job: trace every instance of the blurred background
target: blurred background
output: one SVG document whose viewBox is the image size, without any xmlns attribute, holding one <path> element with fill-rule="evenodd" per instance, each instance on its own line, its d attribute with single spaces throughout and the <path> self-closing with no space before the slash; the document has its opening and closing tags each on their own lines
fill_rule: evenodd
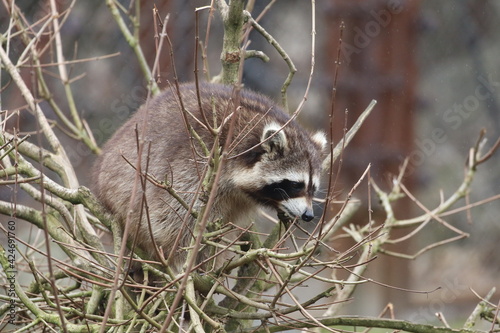
<svg viewBox="0 0 500 333">
<path fill-rule="evenodd" d="M 500 2 L 491 0 L 356 0 L 316 0 L 316 41 L 314 78 L 301 118 L 306 127 L 328 129 L 335 70 L 339 70 L 334 112 L 336 142 L 341 138 L 346 120 L 348 129 L 372 99 L 378 100 L 377 106 L 344 154 L 339 184 L 335 187 L 341 200 L 371 162 L 371 177 L 386 191 L 406 157 L 409 161 L 405 183 L 421 202 L 431 209 L 439 203 L 441 194 L 448 197 L 459 186 L 470 147 L 474 145 L 482 128 L 486 128 L 489 146 L 500 136 Z M 370 284 L 359 287 L 346 313 L 376 315 L 390 302 L 394 304 L 398 317 L 423 322 L 435 322 L 435 312 L 441 312 L 451 318 L 470 313 L 478 300 L 471 289 L 484 296 L 491 287 L 500 287 L 500 205 L 497 200 L 470 210 L 471 221 L 465 212 L 447 217 L 446 221 L 468 233 L 470 237 L 426 253 L 413 261 L 380 256 L 368 276 L 389 285 L 409 289 L 427 291 L 442 288 L 430 294 L 417 294 Z M 147 88 L 136 59 L 102 0 L 73 1 L 59 0 L 60 11 L 73 4 L 72 12 L 63 26 L 66 59 L 95 57 L 120 52 L 112 58 L 73 64 L 70 77 L 84 76 L 72 83 L 78 108 L 91 127 L 97 141 L 102 144 L 146 99 Z M 311 3 L 303 0 L 276 1 L 259 23 L 281 44 L 298 69 L 288 93 L 290 109 L 295 109 L 304 96 L 311 65 Z M 194 80 L 195 40 L 195 8 L 209 5 L 209 1 L 189 0 L 141 1 L 140 33 L 141 43 L 151 67 L 156 53 L 152 9 L 156 5 L 162 18 L 169 12 L 168 31 L 172 41 L 176 68 L 180 81 Z M 271 58 L 267 64 L 256 58 L 246 61 L 243 82 L 246 86 L 280 100 L 280 90 L 289 69 L 275 50 L 254 30 L 250 35 L 250 48 L 264 51 Z M 470 198 L 471 204 L 500 193 L 500 153 L 479 167 Z M 207 45 L 207 76 L 219 74 L 222 27 L 217 13 L 213 18 Z M 412 254 L 429 244 L 452 236 L 448 230 L 434 221 L 432 226 L 395 251 Z M 82 144 L 67 138 L 65 142 L 70 156 L 84 183 L 89 185 L 88 170 L 95 156 Z M 48 2 L 23 0 L 15 2 L 25 13 L 28 21 L 33 22 L 47 14 Z M 24 100 L 6 85 L 7 75 L 2 75 L 2 109 L 11 110 L 25 106 Z M 161 57 L 161 87 L 166 87 L 172 79 L 172 64 L 166 47 Z M 409 200 L 402 200 L 395 217 L 406 218 L 424 213 Z M 200 39 L 205 41 L 208 9 L 199 12 Z M 8 20 L 2 3 L 0 27 L 3 34 L 8 28 Z M 268 5 L 269 1 L 256 1 L 253 13 L 254 18 Z M 380 222 L 384 216 L 377 202 L 373 199 L 374 219 Z M 367 207 L 363 207 L 355 223 L 365 224 L 368 220 Z M 344 22 L 340 55 L 341 66 L 336 66 L 341 22 Z M 33 120 L 24 112 L 18 120 L 27 129 Z M 355 195 L 367 203 L 367 182 Z M 64 96 L 61 86 L 54 83 L 53 92 Z M 332 245 L 340 250 L 350 245 L 340 242 Z M 22 74 L 28 79 L 30 74 L 28 67 Z M 11 194 L 2 193 L 4 201 Z"/>
</svg>

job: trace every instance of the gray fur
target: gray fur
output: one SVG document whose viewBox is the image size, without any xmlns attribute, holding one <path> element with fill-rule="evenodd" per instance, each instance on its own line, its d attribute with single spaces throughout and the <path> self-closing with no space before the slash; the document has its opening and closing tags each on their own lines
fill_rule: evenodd
<svg viewBox="0 0 500 333">
<path fill-rule="evenodd" d="M 140 132 L 146 119 L 146 132 L 141 138 L 151 145 L 148 172 L 160 180 L 167 178 L 185 201 L 190 204 L 194 201 L 194 209 L 200 208 L 201 202 L 195 193 L 198 188 L 208 161 L 202 154 L 201 146 L 188 135 L 181 111 L 177 92 L 173 88 L 167 90 L 141 107 L 134 116 L 125 123 L 104 146 L 102 155 L 98 157 L 93 171 L 97 195 L 108 210 L 123 224 L 130 209 L 130 238 L 137 234 L 139 246 L 154 258 L 154 251 L 145 213 L 140 223 L 140 205 L 142 198 L 142 191 L 139 182 L 134 202 L 130 205 L 136 172 L 124 158 L 136 165 L 137 159 L 136 126 Z M 276 104 L 259 94 L 244 90 L 240 92 L 239 107 L 233 116 L 235 128 L 232 143 L 228 150 L 229 158 L 223 167 L 215 203 L 210 211 L 210 220 L 221 219 L 225 222 L 233 222 L 240 226 L 247 226 L 260 204 L 279 209 L 287 209 L 277 203 L 261 200 L 256 193 L 264 186 L 287 174 L 309 176 L 306 183 L 319 178 L 322 144 L 321 135 L 311 136 L 294 121 L 279 130 L 290 118 Z M 168 254 L 171 250 L 177 236 L 181 234 L 180 248 L 189 246 L 194 219 L 188 218 L 188 226 L 182 224 L 187 211 L 164 190 L 148 182 L 146 186 L 146 195 L 150 220 L 156 243 Z M 205 84 L 200 87 L 201 105 L 208 121 L 213 122 L 214 117 L 212 111 L 216 111 L 215 119 L 219 125 L 226 119 L 226 123 L 221 134 L 220 143 L 226 142 L 227 130 L 233 119 L 227 118 L 234 109 L 231 105 L 232 88 L 214 84 Z M 198 121 L 189 116 L 188 120 L 210 150 L 214 143 L 213 135 L 202 126 L 204 120 L 200 113 L 195 85 L 185 84 L 180 87 L 183 105 Z M 185 258 L 184 251 L 176 248 L 172 263 L 178 267 Z M 312 211 L 312 194 L 309 190 L 305 195 L 309 211 Z M 142 168 L 146 167 L 147 151 L 142 153 Z"/>
</svg>

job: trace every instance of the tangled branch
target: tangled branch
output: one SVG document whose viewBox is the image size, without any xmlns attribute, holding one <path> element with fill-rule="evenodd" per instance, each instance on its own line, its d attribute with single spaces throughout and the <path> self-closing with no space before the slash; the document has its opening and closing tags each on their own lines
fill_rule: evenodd
<svg viewBox="0 0 500 333">
<path fill-rule="evenodd" d="M 498 325 L 498 305 L 489 302 L 492 294 L 482 299 L 461 330 L 392 319 L 344 316 L 338 315 L 359 285 L 372 283 L 396 289 L 364 275 L 379 254 L 411 258 L 468 235 L 445 219 L 449 216 L 481 203 L 464 204 L 461 208 L 451 210 L 469 194 L 476 171 L 498 150 L 500 139 L 485 153 L 484 132 L 470 151 L 462 182 L 454 193 L 433 208 L 427 208 L 404 185 L 405 165 L 393 180 L 390 191 L 385 191 L 370 178 L 370 165 L 341 200 L 330 193 L 323 201 L 327 213 L 337 199 L 341 207 L 334 216 L 324 215 L 312 231 L 305 230 L 298 222 L 281 215 L 277 218 L 263 215 L 272 228 L 267 234 L 251 226 L 247 229 L 208 220 L 222 166 L 229 157 L 218 149 L 224 144 L 216 140 L 213 147 L 207 146 L 192 128 L 190 134 L 205 148 L 199 153 L 210 162 L 205 170 L 200 170 L 199 196 L 195 199 L 204 203 L 196 212 L 192 202 L 185 201 L 165 175 L 156 175 L 137 168 L 138 182 L 158 187 L 178 199 L 186 216 L 196 219 L 184 272 L 172 272 L 165 257 L 155 262 L 136 249 L 127 257 L 124 243 L 134 248 L 132 240 L 124 241 L 120 226 L 89 190 L 81 185 L 58 134 L 54 130 L 55 124 L 64 128 L 63 132 L 83 143 L 97 154 L 99 150 L 73 96 L 72 79 L 66 67 L 74 62 L 65 59 L 62 52 L 61 17 L 71 15 L 71 5 L 61 14 L 51 0 L 51 14 L 37 23 L 38 33 L 31 33 L 31 26 L 14 3 L 8 7 L 12 22 L 1 37 L 0 54 L 2 68 L 28 106 L 19 110 L 2 111 L 0 142 L 0 186 L 12 189 L 12 201 L 0 200 L 0 211 L 9 221 L 0 228 L 8 241 L 0 247 L 1 280 L 7 295 L 0 295 L 0 314 L 11 327 L 54 329 L 69 332 L 125 331 L 130 330 L 172 332 L 184 329 L 197 332 L 277 332 L 286 330 L 319 328 L 334 331 L 351 327 L 382 328 L 419 333 L 436 332 L 472 332 L 473 325 L 482 318 Z M 262 53 L 247 51 L 244 40 L 245 28 L 253 27 L 274 46 L 290 69 L 282 91 L 285 105 L 287 88 L 295 72 L 293 62 L 276 40 L 252 17 L 250 1 L 245 11 L 241 0 L 228 1 L 218 0 L 217 4 L 226 30 L 222 55 L 223 69 L 220 79 L 227 83 L 240 83 L 242 61 L 248 56 Z M 125 8 L 118 2 L 110 0 L 105 3 L 134 53 L 153 96 L 159 90 L 138 41 L 139 1 L 134 10 Z M 364 226 L 349 225 L 351 218 L 361 205 L 354 197 L 364 182 L 368 182 L 380 201 L 386 217 L 381 221 L 368 220 Z M 408 241 L 424 228 L 432 228 L 436 223 L 450 230 L 455 236 L 425 246 L 413 254 L 393 252 L 387 249 L 389 245 Z M 373 100 L 353 126 L 324 160 L 323 168 L 333 173 L 333 166 L 375 106 Z M 68 115 L 58 106 L 60 102 L 51 93 L 41 68 L 48 65 L 58 67 L 60 85 L 68 102 Z M 39 129 L 31 137 L 9 126 L 12 114 L 28 112 L 34 115 Z M 395 208 L 402 197 L 407 197 L 422 211 L 421 215 L 401 220 L 394 215 Z M 42 91 L 40 101 L 19 72 L 28 58 L 31 62 L 35 81 Z M 325 290 L 301 298 L 296 295 L 299 289 L 313 283 L 326 285 Z M 339 252 L 331 244 L 338 237 L 353 239 L 353 246 Z M 221 266 L 213 264 L 223 251 L 235 256 Z M 18 61 L 9 53 L 9 46 L 15 44 L 22 48 Z M 211 255 L 199 264 L 196 260 L 198 252 L 207 247 Z M 44 53 L 55 49 L 55 63 L 43 63 Z M 43 100 L 50 106 L 55 119 L 50 119 L 40 106 Z M 141 266 L 142 276 L 129 275 L 131 266 Z M 49 34 L 49 45 L 39 49 L 43 33 Z M 192 119 L 185 113 L 186 121 L 196 121 L 209 127 L 208 119 Z M 208 129 L 217 138 L 223 123 Z M 393 234 L 396 229 L 407 230 L 407 235 L 398 238 Z M 314 38 L 312 47 L 311 78 L 314 68 Z M 341 270 L 348 275 L 346 279 L 335 278 Z M 314 315 L 313 311 L 321 310 L 325 316 Z M 22 202 L 19 193 L 30 199 Z M 334 176 L 327 186 L 332 189 Z"/>
</svg>

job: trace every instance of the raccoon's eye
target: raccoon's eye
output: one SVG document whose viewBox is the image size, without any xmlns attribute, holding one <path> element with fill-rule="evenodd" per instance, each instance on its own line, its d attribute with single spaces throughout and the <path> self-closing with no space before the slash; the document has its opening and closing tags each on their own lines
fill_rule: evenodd
<svg viewBox="0 0 500 333">
<path fill-rule="evenodd" d="M 292 181 L 288 180 L 284 180 L 281 184 L 282 187 L 291 198 L 303 195 L 303 191 L 305 188 L 305 183 L 303 182 Z"/>
<path fill-rule="evenodd" d="M 269 199 L 273 201 L 279 201 L 286 200 L 292 198 L 296 198 L 305 195 L 305 183 L 303 182 L 291 181 L 287 179 L 282 180 L 282 181 L 266 185 L 262 189 L 258 191 L 258 199 L 259 199 L 267 203 Z"/>
</svg>

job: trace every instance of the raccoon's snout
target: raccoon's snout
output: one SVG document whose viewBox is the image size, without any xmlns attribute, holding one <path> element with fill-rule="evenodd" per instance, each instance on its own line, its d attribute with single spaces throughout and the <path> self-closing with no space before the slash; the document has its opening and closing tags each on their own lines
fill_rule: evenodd
<svg viewBox="0 0 500 333">
<path fill-rule="evenodd" d="M 314 219 L 315 215 L 311 204 L 306 198 L 300 197 L 302 198 L 295 198 L 287 200 L 281 202 L 278 210 L 281 210 L 287 213 L 290 217 L 299 218 L 306 222 L 309 222 Z"/>
<path fill-rule="evenodd" d="M 287 213 L 292 217 L 294 217 L 299 218 L 306 222 L 308 222 L 312 221 L 315 217 L 313 210 L 309 208 L 307 208 L 301 215 L 300 214 L 294 214 L 291 212 Z"/>
<path fill-rule="evenodd" d="M 306 222 L 309 222 L 314 219 L 314 212 L 310 209 L 308 209 L 302 214 L 301 219 Z"/>
</svg>

